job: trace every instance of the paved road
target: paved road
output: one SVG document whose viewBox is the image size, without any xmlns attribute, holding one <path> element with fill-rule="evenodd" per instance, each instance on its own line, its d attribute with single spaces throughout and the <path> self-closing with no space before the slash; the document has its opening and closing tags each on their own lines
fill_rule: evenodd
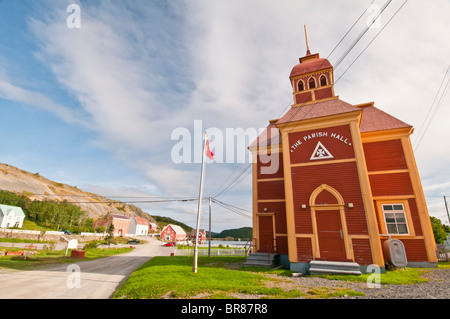
<svg viewBox="0 0 450 319">
<path fill-rule="evenodd" d="M 22 270 L 0 269 L 0 299 L 106 299 L 110 298 L 120 283 L 124 280 L 137 268 L 154 256 L 168 256 L 175 249 L 171 247 L 161 247 L 161 241 L 148 237 L 148 243 L 136 246 L 134 250 L 128 253 L 92 261 L 83 261 L 72 264 L 65 264 L 37 270 Z"/>
</svg>

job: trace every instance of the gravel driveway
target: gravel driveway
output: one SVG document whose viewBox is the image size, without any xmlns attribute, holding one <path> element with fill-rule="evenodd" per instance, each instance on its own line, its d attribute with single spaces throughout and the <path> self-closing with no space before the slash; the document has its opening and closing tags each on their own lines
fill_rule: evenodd
<svg viewBox="0 0 450 319">
<path fill-rule="evenodd" d="M 91 261 L 83 261 L 72 264 L 65 264 L 37 270 L 22 270 L 0 269 L 0 299 L 86 299 L 90 298 L 97 299 L 109 299 L 119 284 L 124 280 L 137 268 L 154 256 L 169 256 L 174 248 L 161 247 L 161 242 L 152 238 L 148 238 L 148 243 L 139 245 L 131 252 Z"/>
<path fill-rule="evenodd" d="M 361 290 L 367 295 L 360 298 L 369 299 L 450 299 L 450 269 L 434 269 L 423 275 L 424 278 L 428 278 L 428 282 L 421 283 L 410 285 L 381 285 L 381 288 L 375 289 L 370 289 L 366 288 Z"/>
<path fill-rule="evenodd" d="M 268 275 L 271 277 L 278 278 L 278 282 L 274 281 L 271 285 L 273 287 L 280 287 L 287 290 L 294 289 L 302 290 L 306 293 L 311 289 L 325 287 L 331 289 L 343 289 L 347 288 L 356 291 L 364 292 L 365 296 L 349 297 L 346 298 L 365 299 L 450 299 L 450 269 L 431 269 L 422 277 L 429 278 L 427 282 L 408 285 L 382 285 L 378 288 L 368 288 L 367 283 L 361 283 L 333 280 L 317 277 L 289 277 L 279 280 L 279 276 L 275 275 Z"/>
</svg>

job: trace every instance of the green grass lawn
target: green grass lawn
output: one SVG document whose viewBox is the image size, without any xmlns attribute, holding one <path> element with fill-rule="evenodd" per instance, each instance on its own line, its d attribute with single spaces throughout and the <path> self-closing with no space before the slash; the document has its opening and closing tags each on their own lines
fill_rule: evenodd
<svg viewBox="0 0 450 319">
<path fill-rule="evenodd" d="M 56 229 L 51 229 L 53 228 L 38 225 L 34 222 L 25 218 L 21 229 L 24 230 L 29 230 L 48 231 L 53 231 Z"/>
<path fill-rule="evenodd" d="M 307 291 L 298 289 L 293 289 L 286 291 L 278 287 L 267 288 L 266 283 L 271 280 L 283 280 L 283 276 L 290 276 L 292 272 L 284 269 L 247 268 L 241 267 L 245 257 L 199 257 L 198 270 L 197 274 L 192 272 L 193 257 L 181 256 L 170 257 L 154 257 L 135 271 L 119 288 L 112 298 L 138 299 L 181 298 L 218 298 L 222 299 L 233 298 L 233 293 L 240 293 L 253 295 L 257 298 L 277 298 L 281 299 L 294 298 L 326 298 L 344 296 L 353 296 L 364 295 L 364 293 L 346 289 L 331 289 L 324 287 L 315 287 Z M 428 281 L 421 276 L 429 270 L 425 269 L 407 268 L 405 269 L 391 270 L 381 276 L 381 284 L 413 284 Z M 319 276 L 332 280 L 340 280 L 360 282 L 366 282 L 371 273 L 358 276 L 343 275 L 325 276 Z M 278 279 L 269 278 L 263 274 L 275 274 L 279 275 Z M 449 268 L 448 263 L 440 263 L 439 268 Z"/>
<path fill-rule="evenodd" d="M 217 292 L 225 293 L 231 291 L 244 289 L 249 291 L 260 286 L 259 283 L 263 280 L 262 276 L 244 272 L 239 272 L 238 276 L 236 271 L 218 266 L 217 262 L 220 262 L 222 267 L 224 261 L 229 264 L 235 263 L 244 261 L 242 257 L 238 257 L 214 258 L 215 264 L 209 264 L 212 259 L 205 257 L 199 257 L 198 272 L 193 274 L 192 269 L 192 258 L 181 256 L 174 257 L 155 257 L 143 265 L 131 275 L 115 294 L 113 298 L 122 298 L 122 297 L 134 299 L 147 298 L 161 298 L 168 293 L 172 297 L 189 297 L 197 294 Z"/>
<path fill-rule="evenodd" d="M 233 298 L 233 293 L 238 293 L 254 295 L 260 298 L 292 298 L 305 297 L 324 298 L 344 295 L 361 294 L 347 289 L 339 290 L 314 290 L 306 294 L 298 289 L 292 289 L 288 291 L 278 287 L 268 288 L 265 283 L 269 280 L 264 274 L 269 273 L 283 275 L 290 271 L 282 270 L 270 270 L 262 268 L 242 268 L 243 257 L 199 257 L 197 273 L 193 273 L 192 268 L 193 258 L 184 256 L 174 257 L 154 257 L 135 271 L 119 288 L 112 298 L 142 299 L 147 298 L 197 298 L 224 299 Z"/>
<path fill-rule="evenodd" d="M 391 285 L 412 284 L 424 282 L 428 281 L 428 279 L 421 277 L 427 270 L 419 268 L 408 268 L 406 269 L 400 269 L 387 271 L 385 274 L 380 274 L 380 284 L 385 285 Z M 333 280 L 339 280 L 357 282 L 361 282 L 366 283 L 369 276 L 374 276 L 371 274 L 363 274 L 358 276 L 354 275 L 320 275 L 319 277 L 325 278 Z"/>
<path fill-rule="evenodd" d="M 426 282 L 429 280 L 421 276 L 430 270 L 429 268 L 405 268 L 401 269 L 390 270 L 383 274 L 380 274 L 380 284 L 385 285 L 391 285 L 412 284 Z M 373 274 L 364 274 L 359 276 L 351 275 L 323 275 L 319 276 L 321 277 L 334 280 L 340 280 L 358 282 L 367 282 L 367 279 Z M 446 269 L 450 268 L 450 262 L 441 262 L 437 264 L 439 269 Z"/>
</svg>

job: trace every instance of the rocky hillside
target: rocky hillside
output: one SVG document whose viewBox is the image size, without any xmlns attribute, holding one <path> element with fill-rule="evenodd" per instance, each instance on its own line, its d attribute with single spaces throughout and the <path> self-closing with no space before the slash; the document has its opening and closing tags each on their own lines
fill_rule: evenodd
<svg viewBox="0 0 450 319">
<path fill-rule="evenodd" d="M 156 222 L 153 218 L 138 207 L 131 205 L 115 201 L 99 195 L 82 191 L 76 187 L 52 181 L 36 173 L 31 173 L 17 168 L 7 164 L 0 163 L 0 190 L 6 190 L 18 194 L 22 194 L 33 200 L 50 200 L 61 201 L 66 200 L 73 203 L 78 206 L 87 213 L 89 217 L 96 219 L 108 213 L 124 215 L 130 217 L 136 216 L 144 218 L 151 222 Z"/>
</svg>

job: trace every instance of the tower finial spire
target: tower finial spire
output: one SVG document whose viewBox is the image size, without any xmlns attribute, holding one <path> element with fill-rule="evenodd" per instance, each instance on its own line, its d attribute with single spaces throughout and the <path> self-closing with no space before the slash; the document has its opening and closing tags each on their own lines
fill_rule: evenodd
<svg viewBox="0 0 450 319">
<path fill-rule="evenodd" d="M 306 25 L 304 25 L 305 36 L 306 42 L 307 51 L 306 54 L 308 55 L 312 54 L 310 52 L 308 38 L 307 32 Z"/>
</svg>

